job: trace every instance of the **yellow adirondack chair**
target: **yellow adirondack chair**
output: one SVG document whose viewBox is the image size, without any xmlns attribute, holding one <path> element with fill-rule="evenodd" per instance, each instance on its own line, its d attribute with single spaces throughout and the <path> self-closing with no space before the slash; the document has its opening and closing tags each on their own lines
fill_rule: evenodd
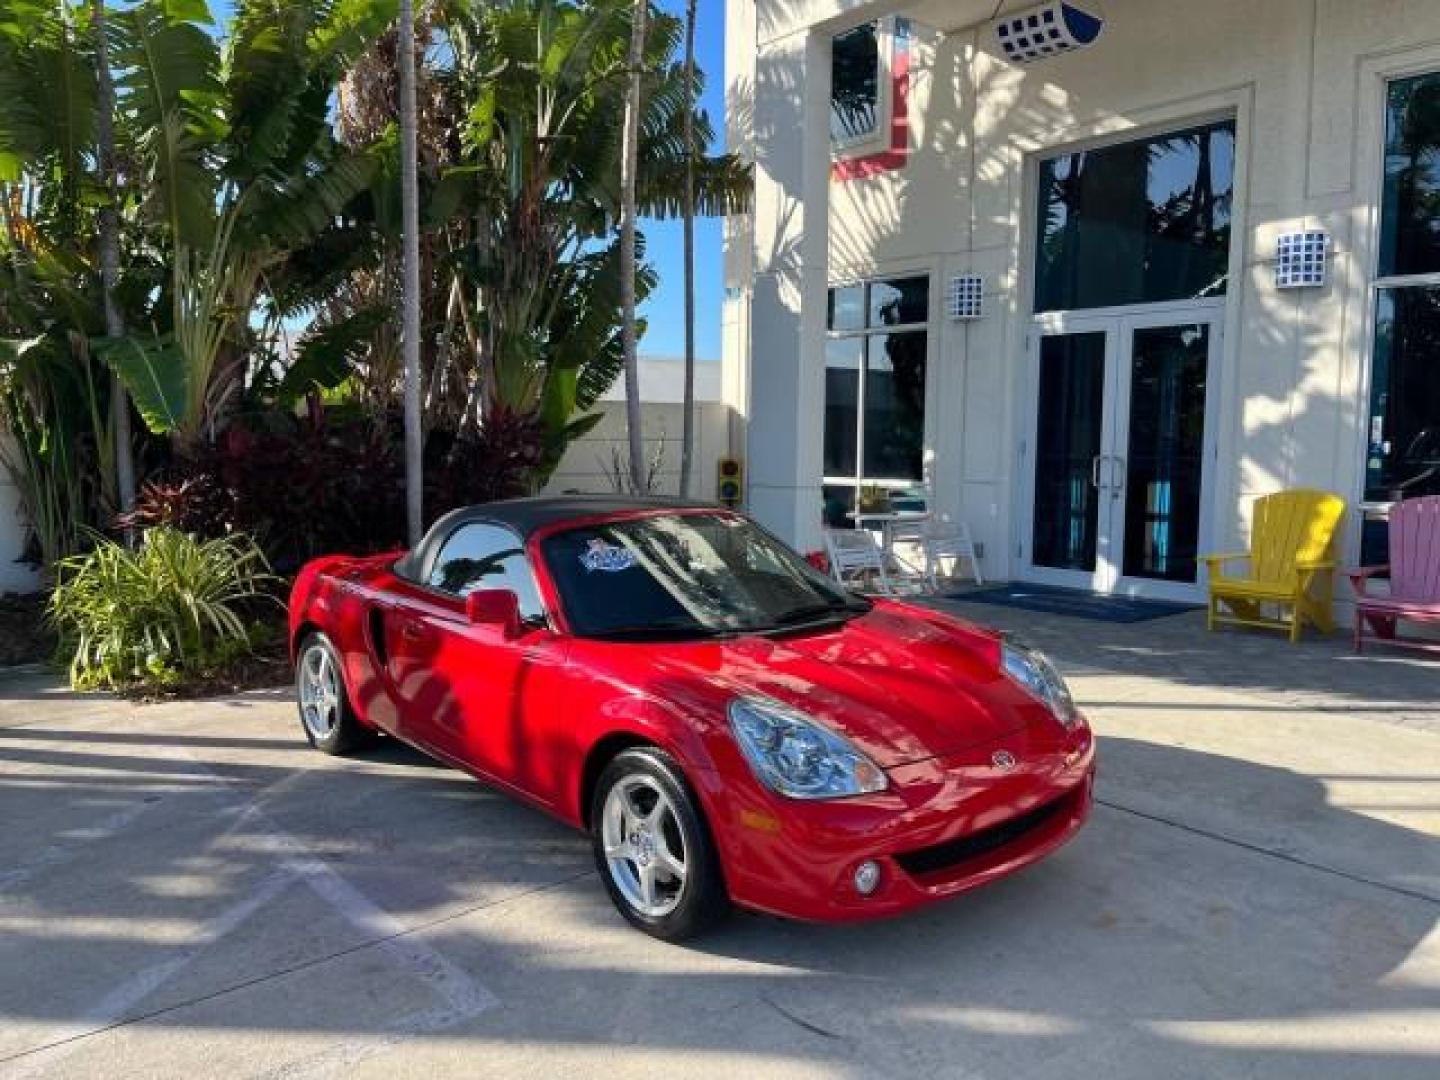
<svg viewBox="0 0 1440 1080">
<path fill-rule="evenodd" d="M 1334 631 L 1331 578 L 1335 567 L 1331 551 L 1332 540 L 1345 509 L 1345 501 L 1332 493 L 1299 488 L 1263 497 L 1255 502 L 1250 553 L 1201 555 L 1209 571 L 1208 629 L 1222 623 L 1288 630 L 1291 642 L 1298 642 L 1303 625 L 1307 621 L 1324 632 Z M 1225 574 L 1226 565 L 1242 561 L 1250 563 L 1248 576 Z M 1280 608 L 1278 617 L 1265 615 L 1263 607 Z"/>
</svg>

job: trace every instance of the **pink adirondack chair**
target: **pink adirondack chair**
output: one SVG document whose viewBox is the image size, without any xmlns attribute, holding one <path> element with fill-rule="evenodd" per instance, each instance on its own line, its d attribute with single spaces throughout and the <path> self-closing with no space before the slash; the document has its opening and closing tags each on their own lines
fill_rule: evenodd
<svg viewBox="0 0 1440 1080">
<path fill-rule="evenodd" d="M 1401 619 L 1419 623 L 1440 623 L 1440 495 L 1406 500 L 1393 505 L 1389 517 L 1390 563 L 1386 566 L 1365 567 L 1350 571 L 1349 575 L 1356 597 L 1355 650 L 1361 652 L 1366 641 L 1404 646 L 1440 654 L 1440 641 L 1400 638 L 1397 625 Z M 1370 579 L 1388 570 L 1390 577 L 1389 594 L 1378 595 L 1369 591 Z"/>
</svg>

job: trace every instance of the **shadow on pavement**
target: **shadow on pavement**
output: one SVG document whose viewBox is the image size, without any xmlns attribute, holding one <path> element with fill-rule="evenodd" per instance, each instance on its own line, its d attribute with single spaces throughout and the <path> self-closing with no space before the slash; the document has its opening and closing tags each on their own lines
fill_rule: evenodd
<svg viewBox="0 0 1440 1080">
<path fill-rule="evenodd" d="M 689 949 L 656 944 L 623 926 L 602 893 L 583 837 L 387 739 L 358 760 L 328 760 L 281 736 L 273 714 L 263 729 L 223 735 L 0 730 L 0 871 L 11 883 L 0 891 L 0 1060 L 73 1033 L 145 1016 L 141 1029 L 195 1034 L 197 1048 L 217 1032 L 248 1034 L 242 1046 L 317 1034 L 347 1041 L 403 1032 L 445 986 L 423 963 L 393 956 L 395 942 L 420 942 L 502 1004 L 428 1029 L 433 1037 L 609 1053 L 608 1046 L 708 1055 L 743 1049 L 755 1062 L 805 1062 L 839 1074 L 905 1073 L 951 1066 L 961 1075 L 999 1075 L 1073 1057 L 1069 1075 L 1433 1075 L 1433 1062 L 1404 1042 L 1408 1018 L 1440 1006 L 1440 990 L 1418 970 L 1440 904 L 1295 859 L 1293 830 L 1322 833 L 1343 849 L 1401 852 L 1418 874 L 1435 870 L 1435 838 L 1328 805 L 1320 782 L 1287 771 L 1137 740 L 1104 740 L 1101 772 L 1118 801 L 1151 800 L 1138 807 L 1100 805 L 1089 828 L 1058 856 L 1010 880 L 901 920 L 845 927 L 808 926 L 743 915 Z M 1228 799 L 1275 831 L 1238 841 L 1187 827 L 1191 800 Z M 77 1070 L 106 1044 L 99 1034 L 71 1044 Z M 277 887 L 276 871 L 301 862 Z"/>
</svg>

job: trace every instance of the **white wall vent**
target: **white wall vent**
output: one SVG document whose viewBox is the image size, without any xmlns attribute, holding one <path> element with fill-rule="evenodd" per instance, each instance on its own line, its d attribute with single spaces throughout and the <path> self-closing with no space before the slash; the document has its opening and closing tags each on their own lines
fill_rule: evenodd
<svg viewBox="0 0 1440 1080">
<path fill-rule="evenodd" d="M 980 275 L 970 274 L 960 274 L 951 278 L 948 296 L 948 309 L 951 319 L 957 321 L 966 321 L 980 319 L 983 314 L 984 280 Z"/>
<path fill-rule="evenodd" d="M 1282 234 L 1277 238 L 1275 266 L 1275 286 L 1279 289 L 1317 287 L 1325 285 L 1328 248 L 1328 234 L 1322 230 L 1307 230 Z"/>
<path fill-rule="evenodd" d="M 992 25 L 1001 50 L 1012 63 L 1027 64 L 1090 45 L 1099 37 L 1104 25 L 1103 19 L 1072 4 L 1057 1 L 1039 5 L 1004 17 Z"/>
</svg>

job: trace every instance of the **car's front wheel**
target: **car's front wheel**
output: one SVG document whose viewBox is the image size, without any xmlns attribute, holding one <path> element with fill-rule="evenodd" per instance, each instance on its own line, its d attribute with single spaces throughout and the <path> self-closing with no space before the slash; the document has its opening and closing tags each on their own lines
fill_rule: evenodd
<svg viewBox="0 0 1440 1080">
<path fill-rule="evenodd" d="M 314 631 L 306 637 L 299 648 L 296 675 L 297 704 L 303 729 L 308 740 L 315 748 L 332 755 L 343 754 L 373 739 L 375 734 L 363 725 L 351 706 L 344 682 L 339 654 L 327 636 Z"/>
<path fill-rule="evenodd" d="M 595 859 L 604 884 L 617 908 L 633 925 L 658 938 L 672 942 L 696 935 L 714 924 L 729 908 L 719 861 L 698 803 L 673 759 L 656 748 L 646 747 L 623 751 L 606 766 L 596 787 L 591 815 Z"/>
</svg>

